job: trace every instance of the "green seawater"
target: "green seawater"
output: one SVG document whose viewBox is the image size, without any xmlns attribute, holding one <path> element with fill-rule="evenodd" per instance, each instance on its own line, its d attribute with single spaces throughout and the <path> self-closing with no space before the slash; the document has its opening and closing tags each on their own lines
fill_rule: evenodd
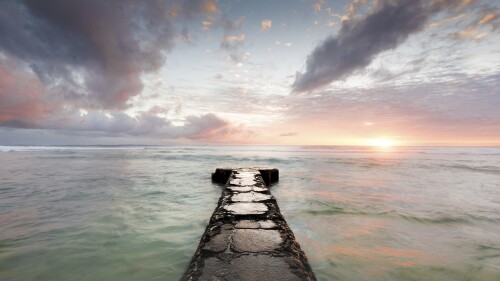
<svg viewBox="0 0 500 281">
<path fill-rule="evenodd" d="M 186 268 L 220 196 L 220 186 L 211 183 L 210 174 L 216 167 L 271 166 L 280 169 L 280 182 L 272 186 L 272 190 L 284 215 L 306 254 L 319 280 L 500 280 L 500 148 L 396 148 L 382 151 L 370 148 L 332 147 L 290 147 L 194 146 L 190 147 L 0 147 L 0 280 L 178 280 Z"/>
</svg>

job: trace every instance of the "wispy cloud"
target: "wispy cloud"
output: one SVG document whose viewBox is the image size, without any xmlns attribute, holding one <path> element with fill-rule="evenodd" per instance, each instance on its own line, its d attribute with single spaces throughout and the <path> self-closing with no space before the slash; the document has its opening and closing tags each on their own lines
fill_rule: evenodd
<svg viewBox="0 0 500 281">
<path fill-rule="evenodd" d="M 495 13 L 490 13 L 486 15 L 479 20 L 478 24 L 482 25 L 491 23 L 492 22 L 498 18 L 498 15 Z"/>
<path fill-rule="evenodd" d="M 335 124 L 336 135 L 353 135 L 362 136 L 368 134 L 385 132 L 407 136 L 407 141 L 416 141 L 426 139 L 441 140 L 444 144 L 452 138 L 459 140 L 487 137 L 499 139 L 497 133 L 500 129 L 500 113 L 497 109 L 500 105 L 500 77 L 498 73 L 489 75 L 469 75 L 461 73 L 456 73 L 445 80 L 427 83 L 416 82 L 405 85 L 390 85 L 369 89 L 358 88 L 342 89 L 330 89 L 316 92 L 316 95 L 298 95 L 289 97 L 289 116 L 306 124 L 314 123 L 318 125 Z"/>
<path fill-rule="evenodd" d="M 298 133 L 294 132 L 287 132 L 289 133 L 284 133 L 277 135 L 280 137 L 293 137 L 298 135 Z"/>
<path fill-rule="evenodd" d="M 261 21 L 261 30 L 265 31 L 271 28 L 272 26 L 272 20 L 268 19 L 266 19 Z"/>
<path fill-rule="evenodd" d="M 325 0 L 319 0 L 318 2 L 314 2 L 312 5 L 313 9 L 317 12 L 321 11 L 322 5 L 324 4 Z"/>
<path fill-rule="evenodd" d="M 228 51 L 229 53 L 229 58 L 235 63 L 242 63 L 245 59 L 246 56 L 245 53 L 240 52 L 240 48 L 243 44 L 246 38 L 246 34 L 241 34 L 237 35 L 232 35 L 224 37 L 220 45 L 222 49 Z"/>
<path fill-rule="evenodd" d="M 222 28 L 223 32 L 223 36 L 221 39 L 220 48 L 224 51 L 229 52 L 229 57 L 233 63 L 241 63 L 244 59 L 244 55 L 240 49 L 246 39 L 246 35 L 242 33 L 237 33 L 243 25 L 245 18 L 241 17 L 233 20 L 229 19 L 226 15 L 224 15 L 216 21 L 215 26 Z"/>
</svg>

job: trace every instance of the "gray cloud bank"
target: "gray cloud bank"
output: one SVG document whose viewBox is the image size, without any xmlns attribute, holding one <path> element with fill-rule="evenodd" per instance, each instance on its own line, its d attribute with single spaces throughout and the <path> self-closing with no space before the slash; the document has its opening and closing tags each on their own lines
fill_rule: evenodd
<svg viewBox="0 0 500 281">
<path fill-rule="evenodd" d="M 68 135 L 96 136 L 139 137 L 145 136 L 150 137 L 168 138 L 170 139 L 183 138 L 195 140 L 200 139 L 216 139 L 225 137 L 242 132 L 242 128 L 238 128 L 233 126 L 227 121 L 212 113 L 197 116 L 193 115 L 187 116 L 183 125 L 174 125 L 172 121 L 150 112 L 141 112 L 133 116 L 121 112 L 105 113 L 96 110 L 83 113 L 66 110 L 62 110 L 46 119 L 42 119 L 32 122 L 28 122 L 21 120 L 15 120 L 3 123 L 3 127 L 30 129 L 40 129 L 58 131 L 63 134 Z"/>
<path fill-rule="evenodd" d="M 131 116 L 122 112 L 129 104 L 131 98 L 140 94 L 143 88 L 141 75 L 154 72 L 164 65 L 166 59 L 165 54 L 173 47 L 177 32 L 176 24 L 188 23 L 199 18 L 219 12 L 215 0 L 164 1 L 103 0 L 3 0 L 0 5 L 0 127 L 28 129 L 45 129 L 71 133 L 86 132 L 103 135 L 134 136 L 148 136 L 197 139 L 218 137 L 238 131 L 226 121 L 211 113 L 198 116 L 186 116 L 184 126 L 174 126 L 169 118 L 163 118 L 152 112 L 144 112 Z M 87 110 L 88 114 L 80 114 L 80 108 Z"/>
<path fill-rule="evenodd" d="M 461 8 L 464 4 L 473 1 L 445 0 L 383 0 L 377 2 L 369 15 L 360 20 L 354 19 L 344 20 L 337 36 L 328 38 L 317 46 L 307 58 L 305 73 L 298 73 L 292 87 L 294 92 L 304 92 L 314 90 L 327 85 L 332 82 L 343 78 L 364 67 L 368 66 L 377 55 L 385 51 L 395 48 L 405 41 L 410 35 L 423 29 L 426 23 L 432 16 L 441 11 Z"/>
<path fill-rule="evenodd" d="M 181 17 L 190 18 L 205 12 L 205 1 L 181 1 L 182 5 L 171 1 L 95 0 L 75 0 L 71 1 L 61 0 L 6 0 L 0 2 L 0 53 L 8 57 L 17 59 L 19 63 L 24 63 L 29 71 L 33 72 L 45 87 L 51 88 L 52 93 L 58 93 L 59 97 L 83 107 L 109 109 L 126 107 L 129 98 L 139 94 L 143 86 L 140 79 L 141 74 L 157 70 L 164 64 L 165 58 L 164 53 L 172 47 L 175 33 L 173 22 Z"/>
</svg>

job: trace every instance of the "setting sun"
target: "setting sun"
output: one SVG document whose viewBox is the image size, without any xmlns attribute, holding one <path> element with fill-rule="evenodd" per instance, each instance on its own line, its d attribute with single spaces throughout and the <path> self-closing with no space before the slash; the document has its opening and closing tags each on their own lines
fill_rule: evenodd
<svg viewBox="0 0 500 281">
<path fill-rule="evenodd" d="M 372 146 L 383 147 L 387 147 L 394 146 L 395 144 L 395 142 L 393 140 L 385 138 L 377 138 L 379 139 L 375 139 L 369 140 L 368 145 Z"/>
</svg>

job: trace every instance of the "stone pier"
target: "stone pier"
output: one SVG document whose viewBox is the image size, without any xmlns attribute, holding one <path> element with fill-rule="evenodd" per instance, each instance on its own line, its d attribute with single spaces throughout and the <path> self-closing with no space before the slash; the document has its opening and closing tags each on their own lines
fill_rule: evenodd
<svg viewBox="0 0 500 281">
<path fill-rule="evenodd" d="M 272 183 L 278 181 L 279 173 L 277 169 L 241 168 L 237 169 L 218 169 L 212 175 L 212 181 L 225 184 L 217 206 L 202 237 L 198 247 L 187 270 L 181 280 L 237 280 L 241 281 L 250 280 L 316 280 L 305 255 L 296 241 L 292 231 L 281 214 L 275 198 L 270 192 L 268 186 Z"/>
</svg>

